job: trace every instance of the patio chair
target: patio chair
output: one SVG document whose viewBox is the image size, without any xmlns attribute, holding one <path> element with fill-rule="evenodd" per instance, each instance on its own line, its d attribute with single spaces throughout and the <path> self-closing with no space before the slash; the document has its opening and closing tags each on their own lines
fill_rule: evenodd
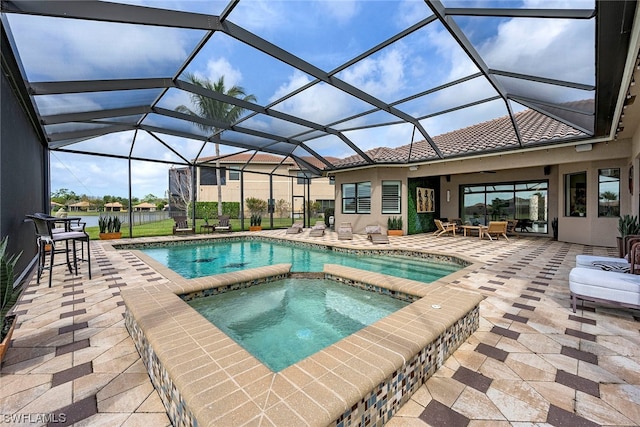
<svg viewBox="0 0 640 427">
<path fill-rule="evenodd" d="M 174 219 L 173 234 L 195 234 L 195 226 L 190 227 L 186 216 L 177 216 L 172 219 Z"/>
<path fill-rule="evenodd" d="M 437 228 L 435 232 L 433 233 L 436 237 L 440 237 L 443 235 L 450 234 L 455 237 L 456 228 L 456 224 L 454 223 L 444 223 L 440 220 L 435 218 L 434 222 Z"/>
<path fill-rule="evenodd" d="M 53 232 L 54 224 L 59 218 L 45 218 L 43 215 L 26 215 L 35 224 L 36 241 L 38 248 L 38 261 L 37 283 L 39 284 L 42 273 L 45 269 L 49 270 L 49 287 L 52 287 L 52 277 L 55 257 L 55 253 L 66 253 L 66 264 L 70 273 L 77 275 L 77 256 L 75 243 L 78 241 L 87 243 L 87 259 L 89 280 L 91 277 L 91 263 L 89 245 L 89 235 L 84 231 L 77 231 L 72 229 L 71 226 L 65 227 L 63 231 L 59 231 Z M 50 256 L 49 264 L 47 267 L 45 259 L 47 249 L 49 245 L 48 251 Z M 69 256 L 71 251 L 73 255 L 73 270 Z M 64 242 L 64 249 L 56 246 L 56 244 Z M 72 248 L 68 247 L 70 242 L 72 243 Z"/>
<path fill-rule="evenodd" d="M 319 237 L 323 236 L 326 228 L 324 221 L 317 221 L 315 225 L 310 229 L 309 236 L 312 237 Z"/>
<path fill-rule="evenodd" d="M 353 234 L 351 223 L 347 222 L 342 222 L 338 228 L 337 233 L 338 231 L 338 239 L 341 240 L 351 240 L 353 237 L 352 232 Z"/>
<path fill-rule="evenodd" d="M 640 242 L 640 235 L 634 234 L 628 234 L 630 235 L 625 235 L 623 239 L 623 252 L 622 257 L 624 257 L 628 259 L 631 252 L 632 247 L 637 243 Z"/>
<path fill-rule="evenodd" d="M 449 224 L 450 223 L 454 224 L 456 228 L 456 232 L 458 232 L 458 233 L 462 231 L 462 227 L 464 224 L 461 218 L 453 218 L 449 220 Z"/>
<path fill-rule="evenodd" d="M 383 233 L 382 227 L 379 225 L 369 225 L 365 227 L 365 231 L 369 240 L 374 244 L 388 244 L 389 240 L 387 235 Z"/>
<path fill-rule="evenodd" d="M 218 223 L 214 225 L 214 231 L 218 231 L 225 232 L 231 231 L 230 218 L 228 215 L 221 215 L 218 220 Z"/>
<path fill-rule="evenodd" d="M 297 234 L 302 232 L 303 230 L 304 225 L 303 221 L 295 221 L 293 225 L 286 230 L 286 234 Z"/>
<path fill-rule="evenodd" d="M 533 224 L 532 220 L 528 219 L 519 219 L 516 228 L 521 232 L 530 232 L 533 225 Z"/>
<path fill-rule="evenodd" d="M 482 229 L 483 237 L 486 236 L 492 241 L 494 235 L 497 240 L 501 235 L 507 240 L 509 240 L 507 236 L 507 221 L 490 221 L 487 227 Z"/>
<path fill-rule="evenodd" d="M 513 235 L 517 237 L 520 237 L 517 231 L 516 230 L 519 221 L 515 219 L 511 220 L 507 220 L 507 235 Z"/>
</svg>

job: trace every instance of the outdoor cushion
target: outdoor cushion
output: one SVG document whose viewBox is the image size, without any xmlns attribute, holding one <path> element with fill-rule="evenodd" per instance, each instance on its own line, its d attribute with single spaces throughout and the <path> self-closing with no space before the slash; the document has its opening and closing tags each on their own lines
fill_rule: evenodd
<svg viewBox="0 0 640 427">
<path fill-rule="evenodd" d="M 616 271 L 628 273 L 630 270 L 630 265 L 626 258 L 621 258 L 589 255 L 576 255 L 576 267 L 606 270 L 611 271 Z"/>
<path fill-rule="evenodd" d="M 611 271 L 598 270 L 591 268 L 576 267 L 571 270 L 569 277 L 570 292 L 572 299 L 573 312 L 576 312 L 576 307 L 577 299 L 599 302 L 618 304 L 627 307 L 640 308 L 640 276 L 631 274 Z"/>
</svg>

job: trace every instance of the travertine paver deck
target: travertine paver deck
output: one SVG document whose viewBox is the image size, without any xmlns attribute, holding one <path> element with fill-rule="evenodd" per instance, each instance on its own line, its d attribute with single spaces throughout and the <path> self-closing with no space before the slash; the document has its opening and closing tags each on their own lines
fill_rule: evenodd
<svg viewBox="0 0 640 427">
<path fill-rule="evenodd" d="M 427 235 L 390 237 L 390 246 L 460 254 L 486 263 L 454 281 L 453 286 L 479 291 L 486 297 L 480 306 L 481 328 L 468 339 L 387 425 L 393 426 L 545 424 L 561 426 L 588 425 L 640 425 L 640 312 L 588 304 L 572 314 L 568 294 L 568 275 L 578 253 L 615 256 L 615 249 L 571 244 L 532 237 L 490 242 L 462 236 L 437 238 Z M 71 276 L 61 267 L 54 269 L 53 288 L 31 282 L 18 306 L 19 325 L 0 372 L 0 415 L 5 425 L 45 425 L 50 421 L 63 421 L 50 425 L 168 425 L 168 420 L 123 323 L 124 306 L 119 292 L 121 287 L 137 287 L 168 280 L 129 251 L 112 251 L 106 242 L 91 242 L 94 278 L 88 281 L 84 265 L 79 276 Z M 371 247 L 365 236 L 355 235 L 352 241 L 338 241 L 336 233 L 328 232 L 322 237 L 308 237 L 308 231 L 295 235 L 285 235 L 285 229 L 261 233 L 288 239 Z"/>
</svg>

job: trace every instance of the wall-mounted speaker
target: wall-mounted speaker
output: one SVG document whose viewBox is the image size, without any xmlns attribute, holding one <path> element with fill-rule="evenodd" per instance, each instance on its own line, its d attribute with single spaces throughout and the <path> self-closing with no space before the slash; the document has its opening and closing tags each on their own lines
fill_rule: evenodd
<svg viewBox="0 0 640 427">
<path fill-rule="evenodd" d="M 551 171 L 551 166 L 547 165 L 548 166 L 544 166 L 544 175 L 550 175 Z"/>
<path fill-rule="evenodd" d="M 451 175 L 446 175 L 445 178 L 446 178 L 446 182 L 450 182 L 451 180 Z"/>
</svg>

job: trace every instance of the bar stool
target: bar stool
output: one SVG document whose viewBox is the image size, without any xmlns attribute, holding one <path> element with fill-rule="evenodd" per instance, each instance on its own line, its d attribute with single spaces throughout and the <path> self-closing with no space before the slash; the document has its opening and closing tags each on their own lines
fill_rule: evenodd
<svg viewBox="0 0 640 427">
<path fill-rule="evenodd" d="M 63 251 L 66 253 L 66 264 L 71 274 L 75 273 L 77 276 L 77 259 L 75 241 L 87 242 L 87 248 L 89 245 L 89 235 L 83 231 L 65 231 L 71 229 L 65 226 L 64 230 L 54 229 L 54 223 L 62 220 L 61 218 L 49 217 L 42 214 L 35 215 L 27 215 L 28 218 L 33 221 L 36 231 L 36 239 L 38 247 L 38 268 L 37 283 L 40 283 L 40 277 L 45 269 L 49 269 L 49 287 L 51 287 L 55 253 Z M 45 267 L 46 245 L 51 245 L 49 265 Z M 91 280 L 91 269 L 90 250 L 87 250 L 87 258 L 89 278 Z M 72 269 L 69 257 L 70 248 L 69 247 L 70 241 L 72 244 L 72 248 L 74 269 Z M 56 249 L 56 243 L 65 242 L 65 249 Z"/>
</svg>

